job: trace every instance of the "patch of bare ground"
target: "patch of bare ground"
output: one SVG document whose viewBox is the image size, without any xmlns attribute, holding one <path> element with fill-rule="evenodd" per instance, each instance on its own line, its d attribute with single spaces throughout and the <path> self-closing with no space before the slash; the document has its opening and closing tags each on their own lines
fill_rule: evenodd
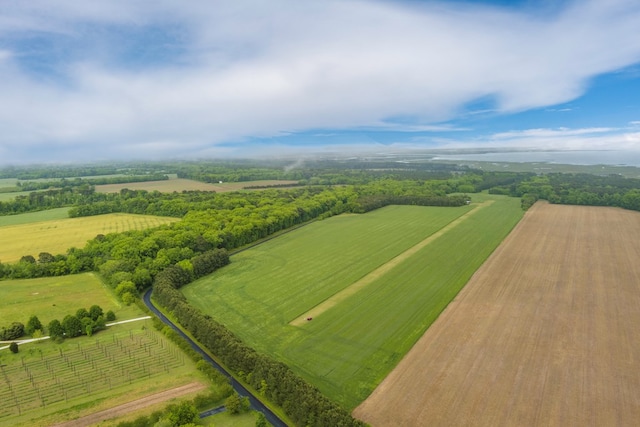
<svg viewBox="0 0 640 427">
<path fill-rule="evenodd" d="M 154 394 L 111 408 L 104 410 L 70 421 L 54 425 L 54 427 L 83 427 L 95 425 L 103 421 L 125 416 L 131 412 L 146 408 L 156 404 L 203 390 L 207 387 L 201 383 L 195 382 Z"/>
<path fill-rule="evenodd" d="M 640 254 L 640 213 L 613 208 L 553 205 L 539 202 L 528 211 L 523 219 L 395 369 L 354 412 L 354 416 L 376 426 L 633 426 L 640 420 Z"/>
</svg>

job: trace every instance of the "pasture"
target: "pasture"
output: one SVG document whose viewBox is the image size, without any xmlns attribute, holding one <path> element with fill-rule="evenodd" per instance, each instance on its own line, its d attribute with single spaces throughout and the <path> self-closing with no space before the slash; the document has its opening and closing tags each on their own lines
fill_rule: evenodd
<svg viewBox="0 0 640 427">
<path fill-rule="evenodd" d="M 402 358 L 522 216 L 518 199 L 478 195 L 472 205 L 458 208 L 442 207 L 391 206 L 362 215 L 344 215 L 311 224 L 233 256 L 231 265 L 182 288 L 190 303 L 223 323 L 253 347 L 286 363 L 331 398 L 351 409 L 361 402 Z M 312 316 L 313 321 L 296 321 L 332 298 L 333 302 Z"/>
<path fill-rule="evenodd" d="M 640 244 L 640 213 L 616 208 L 554 205 L 539 202 L 526 213 L 525 217 L 397 367 L 364 403 L 353 412 L 355 416 L 375 426 L 418 425 L 426 420 L 433 426 L 468 425 L 472 419 L 474 425 L 564 426 L 569 425 L 636 425 L 640 415 L 640 374 L 637 361 L 640 354 L 640 292 L 638 288 Z"/>
<path fill-rule="evenodd" d="M 99 234 L 145 229 L 170 223 L 180 220 L 175 218 L 141 215 L 116 213 L 78 218 L 53 219 L 44 221 L 2 226 L 0 226 L 0 239 L 3 243 L 0 247 L 0 262 L 15 262 L 25 255 L 31 255 L 37 258 L 39 253 L 48 252 L 54 255 L 64 253 L 71 247 L 83 247 L 87 241 Z M 28 219 L 38 218 L 36 214 L 24 214 L 13 216 L 12 221 L 18 221 L 22 215 L 28 215 Z M 57 214 L 62 212 L 56 209 Z M 39 213 L 44 216 L 48 213 Z"/>
<path fill-rule="evenodd" d="M 223 192 L 238 191 L 248 186 L 263 186 L 283 184 L 295 184 L 297 181 L 288 181 L 266 180 L 240 182 L 206 183 L 187 179 L 178 178 L 160 181 L 153 181 L 133 183 L 115 184 L 99 185 L 95 186 L 96 192 L 112 193 L 118 192 L 125 188 L 132 190 L 136 190 L 157 191 L 166 193 L 188 191 L 208 191 Z"/>
<path fill-rule="evenodd" d="M 68 212 L 70 208 L 66 207 L 56 208 L 47 210 L 14 215 L 0 216 L 0 227 L 12 225 L 16 225 L 53 220 L 65 219 L 69 217 Z"/>
<path fill-rule="evenodd" d="M 65 315 L 75 313 L 77 309 L 84 308 L 89 309 L 93 304 L 98 305 L 105 311 L 112 310 L 120 317 L 128 318 L 140 315 L 138 310 L 121 305 L 116 299 L 113 294 L 93 272 L 74 275 L 31 279 L 11 280 L 0 281 L 0 325 L 7 325 L 14 321 L 26 324 L 31 315 L 36 315 L 45 326 L 53 319 L 62 320 Z"/>
</svg>

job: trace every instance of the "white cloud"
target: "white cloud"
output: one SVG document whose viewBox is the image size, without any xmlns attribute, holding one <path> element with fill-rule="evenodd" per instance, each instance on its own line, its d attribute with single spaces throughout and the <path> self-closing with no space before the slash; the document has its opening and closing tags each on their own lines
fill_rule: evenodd
<svg viewBox="0 0 640 427">
<path fill-rule="evenodd" d="M 552 15 L 464 4 L 368 1 L 342 1 L 302 2 L 291 0 L 221 2 L 129 1 L 30 0 L 6 6 L 0 21 L 0 36 L 12 41 L 11 54 L 0 53 L 0 114 L 0 147 L 57 148 L 63 159 L 77 152 L 143 157 L 151 151 L 168 155 L 216 153 L 216 143 L 316 129 L 362 128 L 416 131 L 453 129 L 444 122 L 464 113 L 465 105 L 479 98 L 495 98 L 495 111 L 505 113 L 565 103 L 583 94 L 592 77 L 640 62 L 640 4 L 632 0 L 578 1 Z M 51 39 L 60 50 L 47 51 L 45 59 L 32 52 L 32 38 Z M 29 69 L 40 60 L 59 73 L 55 76 L 35 74 Z M 144 31 L 160 28 L 168 33 L 159 41 Z M 537 138 L 576 137 L 555 131 Z M 394 117 L 410 117 L 412 122 L 401 124 Z M 153 56 L 152 65 L 146 66 L 145 55 Z"/>
<path fill-rule="evenodd" d="M 534 138 L 559 138 L 571 136 L 586 135 L 598 134 L 617 131 L 619 129 L 609 128 L 593 128 L 571 129 L 566 128 L 550 129 L 539 128 L 537 129 L 530 129 L 497 133 L 491 136 L 491 140 L 517 139 Z"/>
<path fill-rule="evenodd" d="M 558 129 L 530 129 L 518 131 L 503 132 L 476 138 L 463 140 L 449 139 L 442 138 L 437 140 L 438 148 L 486 148 L 519 149 L 526 150 L 530 149 L 543 150 L 605 150 L 628 151 L 640 151 L 640 132 L 635 131 L 631 128 L 590 128 L 574 129 L 560 128 Z"/>
</svg>

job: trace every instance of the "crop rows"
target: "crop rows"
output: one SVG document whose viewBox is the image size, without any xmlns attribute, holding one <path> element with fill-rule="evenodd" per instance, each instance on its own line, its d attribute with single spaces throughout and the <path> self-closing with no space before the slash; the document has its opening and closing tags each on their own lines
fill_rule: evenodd
<svg viewBox="0 0 640 427">
<path fill-rule="evenodd" d="M 110 390 L 119 386 L 166 373 L 175 368 L 184 364 L 184 355 L 156 334 L 146 330 L 138 332 L 130 331 L 129 337 L 119 337 L 115 336 L 96 338 L 95 343 L 82 345 L 71 351 L 63 351 L 60 347 L 58 355 L 43 356 L 17 362 L 11 365 L 0 365 L 0 399 L 3 403 L 0 407 L 0 418 L 11 415 L 19 415 L 28 411 L 84 395 Z"/>
<path fill-rule="evenodd" d="M 40 252 L 47 252 L 54 254 L 64 253 L 71 247 L 83 247 L 88 240 L 93 238 L 98 234 L 118 233 L 130 230 L 141 230 L 179 221 L 175 218 L 117 213 L 76 218 L 55 219 L 29 223 L 20 223 L 20 217 L 14 221 L 15 225 L 0 226 L 0 240 L 4 243 L 0 249 L 0 261 L 5 262 L 11 262 L 18 261 L 23 255 L 31 255 L 37 257 Z M 35 220 L 42 217 L 27 214 L 23 214 L 27 221 L 30 217 Z"/>
</svg>

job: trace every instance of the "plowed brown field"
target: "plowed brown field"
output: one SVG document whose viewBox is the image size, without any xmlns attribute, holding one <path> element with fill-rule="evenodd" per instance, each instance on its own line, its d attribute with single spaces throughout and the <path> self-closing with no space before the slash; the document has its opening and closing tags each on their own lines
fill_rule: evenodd
<svg viewBox="0 0 640 427">
<path fill-rule="evenodd" d="M 553 205 L 537 203 L 480 269 L 396 368 L 354 412 L 355 416 L 375 426 L 636 426 L 640 421 L 640 213 L 613 208 Z"/>
</svg>

